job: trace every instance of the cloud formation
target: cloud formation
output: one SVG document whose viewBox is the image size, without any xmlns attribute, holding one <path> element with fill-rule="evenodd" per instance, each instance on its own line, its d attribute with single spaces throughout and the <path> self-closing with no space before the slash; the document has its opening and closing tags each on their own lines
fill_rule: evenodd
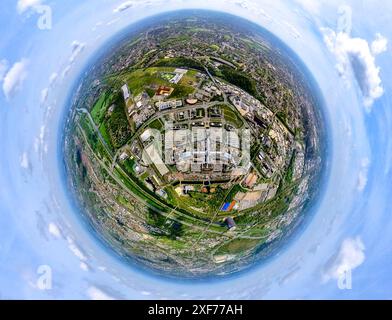
<svg viewBox="0 0 392 320">
<path fill-rule="evenodd" d="M 55 73 L 52 73 L 49 79 L 49 85 L 52 86 L 54 85 L 58 77 L 58 74 L 54 72 Z"/>
<path fill-rule="evenodd" d="M 341 77 L 347 80 L 351 72 L 359 85 L 363 97 L 363 101 L 366 108 L 370 109 L 375 100 L 379 99 L 384 93 L 382 82 L 380 75 L 380 69 L 376 64 L 375 56 L 387 50 L 387 39 L 378 34 L 375 41 L 371 45 L 364 39 L 358 37 L 354 38 L 344 31 L 336 32 L 328 28 L 323 28 L 324 40 L 328 48 L 335 56 L 337 60 L 337 69 Z"/>
<path fill-rule="evenodd" d="M 98 288 L 94 286 L 90 286 L 87 291 L 87 295 L 90 299 L 95 300 L 115 300 L 115 299 L 105 292 Z"/>
<path fill-rule="evenodd" d="M 72 49 L 72 53 L 70 59 L 69 58 L 70 63 L 74 63 L 76 59 L 79 55 L 84 49 L 85 47 L 85 43 L 81 43 L 81 42 L 74 40 L 71 45 Z"/>
<path fill-rule="evenodd" d="M 362 265 L 365 260 L 365 247 L 360 237 L 354 238 L 348 238 L 344 240 L 341 246 L 339 252 L 335 256 L 331 258 L 325 269 L 323 281 L 327 281 L 331 279 L 340 279 L 346 273 L 355 269 Z"/>
<path fill-rule="evenodd" d="M 376 39 L 372 42 L 371 46 L 371 50 L 374 55 L 377 55 L 385 52 L 386 50 L 387 52 L 388 39 L 381 35 L 382 34 L 377 33 L 376 35 Z"/>
<path fill-rule="evenodd" d="M 90 269 L 88 265 L 84 262 L 80 262 L 80 269 L 86 272 L 90 271 Z"/>
<path fill-rule="evenodd" d="M 363 191 L 365 188 L 367 184 L 368 180 L 368 174 L 370 163 L 369 159 L 365 158 L 363 158 L 361 163 L 361 167 L 358 178 L 358 182 L 357 187 L 358 191 Z"/>
<path fill-rule="evenodd" d="M 80 248 L 76 245 L 74 241 L 71 237 L 67 237 L 68 246 L 72 253 L 78 258 L 82 261 L 86 261 L 87 259 L 87 258 Z"/>
<path fill-rule="evenodd" d="M 21 168 L 25 169 L 29 169 L 30 165 L 30 164 L 27 153 L 25 152 L 24 152 L 21 157 L 20 160 L 20 164 Z"/>
<path fill-rule="evenodd" d="M 44 104 L 46 101 L 48 97 L 49 93 L 49 88 L 44 88 L 41 92 L 41 104 Z"/>
<path fill-rule="evenodd" d="M 48 228 L 49 233 L 53 235 L 54 237 L 59 238 L 61 237 L 61 232 L 58 226 L 54 223 L 49 223 Z"/>
<path fill-rule="evenodd" d="M 17 5 L 17 9 L 18 13 L 22 14 L 23 13 L 30 9 L 42 4 L 44 2 L 41 0 L 18 0 Z"/>
<path fill-rule="evenodd" d="M 71 47 L 71 54 L 69 60 L 69 62 L 64 69 L 62 73 L 62 78 L 64 78 L 68 75 L 71 70 L 73 65 L 75 64 L 76 60 L 78 57 L 84 50 L 86 46 L 86 44 L 76 40 L 72 42 Z M 52 75 L 54 78 L 53 83 L 57 78 L 57 74 L 52 74 Z"/>
<path fill-rule="evenodd" d="M 42 88 L 41 95 L 41 105 L 44 105 L 47 101 L 49 94 L 50 88 L 51 90 L 54 86 L 56 81 L 57 81 L 58 75 L 57 73 L 52 73 L 50 77 L 49 78 L 49 86 L 43 89 Z"/>
<path fill-rule="evenodd" d="M 3 79 L 3 92 L 8 100 L 12 98 L 21 88 L 27 76 L 27 70 L 28 60 L 24 59 L 20 61 L 15 63 L 9 70 L 5 75 Z"/>
<path fill-rule="evenodd" d="M 270 21 L 272 20 L 271 16 L 268 15 L 260 6 L 257 2 L 245 0 L 229 0 L 227 1 L 239 7 L 250 11 L 257 15 L 259 15 L 266 19 Z"/>
<path fill-rule="evenodd" d="M 114 12 L 112 13 L 117 13 L 122 12 L 132 7 L 133 7 L 134 3 L 134 1 L 127 1 L 122 3 L 112 11 Z"/>
</svg>

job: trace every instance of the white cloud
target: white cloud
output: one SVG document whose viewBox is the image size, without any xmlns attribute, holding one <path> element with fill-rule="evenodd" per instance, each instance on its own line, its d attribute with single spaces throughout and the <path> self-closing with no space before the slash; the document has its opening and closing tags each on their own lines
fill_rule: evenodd
<svg viewBox="0 0 392 320">
<path fill-rule="evenodd" d="M 77 57 L 83 52 L 86 46 L 86 44 L 76 40 L 72 42 L 71 47 L 72 48 L 71 55 L 69 59 L 69 63 L 64 69 L 62 73 L 62 78 L 64 78 L 68 75 L 71 70 L 72 67 L 76 61 Z M 56 73 L 56 78 L 53 80 L 56 80 L 57 76 L 57 74 Z"/>
<path fill-rule="evenodd" d="M 43 1 L 41 0 L 18 0 L 17 5 L 17 9 L 18 13 L 22 14 L 23 13 L 29 9 L 30 9 L 42 4 Z"/>
<path fill-rule="evenodd" d="M 388 50 L 387 49 L 388 43 L 388 39 L 378 33 L 377 35 L 376 33 L 376 39 L 372 42 L 371 46 L 371 50 L 374 55 L 377 55 L 383 53 Z"/>
<path fill-rule="evenodd" d="M 69 73 L 72 67 L 71 65 L 67 65 L 64 69 L 62 73 L 62 77 L 65 78 Z"/>
<path fill-rule="evenodd" d="M 105 24 L 108 26 L 112 26 L 111 25 L 115 24 L 121 20 L 120 18 L 116 18 L 116 19 L 111 20 Z"/>
<path fill-rule="evenodd" d="M 70 59 L 69 58 L 70 63 L 74 63 L 74 62 L 78 56 L 84 49 L 86 44 L 78 41 L 73 41 L 73 43 L 71 45 L 72 49 L 72 53 Z"/>
<path fill-rule="evenodd" d="M 342 244 L 338 253 L 331 259 L 326 268 L 323 281 L 327 281 L 331 279 L 340 279 L 346 272 L 351 271 L 357 268 L 362 265 L 365 260 L 365 247 L 360 237 L 354 238 L 348 238 L 344 240 Z"/>
<path fill-rule="evenodd" d="M 81 250 L 75 243 L 73 239 L 69 237 L 67 237 L 68 246 L 72 253 L 78 258 L 82 261 L 86 261 L 87 259 L 87 258 Z"/>
<path fill-rule="evenodd" d="M 252 1 L 244 0 L 227 0 L 231 3 L 241 8 L 245 9 L 254 13 L 254 14 L 262 16 L 263 18 L 268 20 L 271 21 L 271 17 L 256 3 Z"/>
<path fill-rule="evenodd" d="M 124 2 L 114 9 L 113 12 L 116 13 L 122 12 L 130 8 L 134 5 L 134 1 L 127 1 L 125 2 Z"/>
<path fill-rule="evenodd" d="M 43 145 L 45 141 L 45 133 L 46 129 L 45 125 L 41 125 L 40 130 L 39 137 L 39 141 L 41 145 Z"/>
<path fill-rule="evenodd" d="M 98 22 L 93 26 L 91 30 L 94 31 L 95 31 L 104 24 L 102 23 L 104 22 L 100 21 Z"/>
<path fill-rule="evenodd" d="M 90 286 L 87 291 L 87 295 L 90 299 L 95 300 L 115 300 L 115 299 L 105 292 L 98 288 L 94 286 Z"/>
<path fill-rule="evenodd" d="M 4 59 L 2 60 L 0 60 L 0 82 L 3 81 L 4 77 L 5 76 L 7 71 L 9 67 L 8 61 Z"/>
<path fill-rule="evenodd" d="M 365 158 L 363 158 L 361 164 L 361 168 L 358 177 L 358 182 L 357 187 L 358 191 L 363 191 L 365 188 L 367 184 L 368 180 L 368 174 L 370 163 L 369 159 Z"/>
<path fill-rule="evenodd" d="M 250 5 L 248 1 L 246 0 L 235 0 L 233 3 L 238 6 L 245 9 L 249 9 L 250 7 Z"/>
<path fill-rule="evenodd" d="M 61 237 L 61 232 L 58 226 L 54 223 L 49 223 L 48 227 L 49 233 L 53 235 L 54 237 L 59 238 Z"/>
<path fill-rule="evenodd" d="M 49 92 L 49 88 L 44 88 L 41 92 L 41 104 L 44 104 L 46 101 L 48 97 Z"/>
<path fill-rule="evenodd" d="M 86 271 L 86 272 L 90 270 L 89 266 L 84 262 L 81 262 L 80 265 L 81 270 Z"/>
<path fill-rule="evenodd" d="M 382 86 L 382 81 L 380 77 L 380 68 L 376 65 L 375 54 L 383 52 L 386 44 L 382 37 L 378 35 L 374 43 L 374 52 L 370 47 L 369 43 L 365 40 L 361 38 L 352 38 L 348 33 L 342 32 L 336 32 L 328 28 L 323 28 L 324 40 L 328 48 L 335 56 L 337 60 L 337 69 L 341 77 L 347 80 L 351 72 L 354 76 L 361 90 L 365 107 L 369 110 L 375 101 L 384 94 L 384 90 Z"/>
<path fill-rule="evenodd" d="M 52 86 L 53 86 L 56 81 L 58 77 L 58 74 L 56 73 L 52 73 L 49 79 L 49 85 Z"/>
<path fill-rule="evenodd" d="M 24 169 L 29 169 L 30 165 L 27 153 L 25 152 L 24 152 L 21 157 L 20 162 L 20 166 Z"/>
<path fill-rule="evenodd" d="M 48 98 L 50 89 L 53 88 L 58 77 L 58 74 L 56 73 L 52 73 L 49 78 L 49 86 L 45 88 L 41 91 L 41 101 L 40 101 L 42 105 L 45 104 Z"/>
<path fill-rule="evenodd" d="M 34 148 L 35 152 L 39 153 L 40 157 L 42 157 L 43 153 L 43 152 L 47 152 L 47 144 L 45 143 L 46 129 L 46 128 L 45 124 L 42 124 L 40 128 L 38 136 L 34 139 Z"/>
<path fill-rule="evenodd" d="M 11 68 L 5 75 L 3 81 L 3 92 L 7 99 L 10 99 L 16 93 L 21 89 L 23 83 L 27 76 L 27 70 L 28 60 L 24 59 L 20 61 L 15 63 Z"/>
<path fill-rule="evenodd" d="M 296 39 L 300 38 L 301 37 L 301 33 L 292 25 L 289 23 L 285 21 L 283 23 L 287 28 L 290 32 L 292 36 Z"/>
</svg>

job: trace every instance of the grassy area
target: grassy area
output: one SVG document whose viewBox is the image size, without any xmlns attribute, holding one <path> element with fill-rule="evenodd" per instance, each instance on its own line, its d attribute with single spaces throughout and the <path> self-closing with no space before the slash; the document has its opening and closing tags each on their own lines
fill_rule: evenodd
<svg viewBox="0 0 392 320">
<path fill-rule="evenodd" d="M 172 186 L 169 186 L 165 188 L 165 190 L 168 196 L 167 201 L 174 206 L 177 206 L 178 204 L 178 198 L 179 198 L 177 194 Z"/>
<path fill-rule="evenodd" d="M 234 111 L 229 107 L 225 105 L 220 105 L 220 106 L 222 110 L 225 120 L 233 125 L 237 128 L 241 128 L 242 127 L 244 123 L 242 119 L 238 113 Z"/>
<path fill-rule="evenodd" d="M 149 97 L 152 98 L 155 94 L 155 90 L 154 90 L 150 88 L 146 88 L 146 90 L 145 90 Z"/>
<path fill-rule="evenodd" d="M 173 239 L 169 237 L 160 238 L 160 243 L 162 243 L 171 248 L 178 250 L 184 250 L 188 248 L 190 244 L 185 241 L 183 236 L 180 237 L 175 238 L 177 239 Z"/>
<path fill-rule="evenodd" d="M 95 124 L 99 125 L 103 120 L 107 111 L 107 109 L 111 101 L 112 97 L 111 95 L 107 93 L 103 93 L 95 104 L 92 110 L 91 111 L 91 115 L 95 123 Z"/>
<path fill-rule="evenodd" d="M 168 85 L 168 81 L 159 76 L 158 72 L 155 68 L 153 69 L 140 69 L 133 72 L 126 76 L 126 80 L 133 95 L 136 96 L 143 92 L 147 87 L 155 86 Z M 165 72 L 166 70 L 161 70 Z M 172 70 L 167 70 L 168 71 Z"/>
<path fill-rule="evenodd" d="M 102 123 L 99 128 L 99 130 L 103 138 L 108 146 L 113 150 L 113 149 L 110 137 L 107 129 L 105 123 Z"/>
<path fill-rule="evenodd" d="M 222 201 L 225 197 L 228 191 L 218 187 L 217 187 L 214 193 L 202 193 L 199 188 L 196 188 L 195 191 L 190 191 L 187 195 L 179 196 L 176 192 L 172 186 L 165 188 L 168 195 L 168 201 L 172 204 L 191 211 L 198 216 L 203 215 L 201 216 L 209 218 L 218 211 L 219 211 Z M 198 212 L 189 208 L 191 207 L 196 208 L 201 210 L 203 212 Z"/>
<path fill-rule="evenodd" d="M 91 124 L 90 120 L 88 118 L 84 113 L 81 117 L 80 121 L 79 123 L 88 140 L 88 144 L 94 149 L 95 149 L 98 141 L 95 131 Z"/>
<path fill-rule="evenodd" d="M 270 231 L 262 225 L 259 225 L 255 227 L 244 233 L 243 236 L 252 237 L 257 237 L 261 238 L 263 237 L 267 238 L 270 234 Z"/>
<path fill-rule="evenodd" d="M 123 182 L 129 191 L 143 199 L 149 204 L 153 207 L 162 212 L 168 212 L 168 209 L 162 206 L 154 200 L 152 195 L 150 195 L 143 190 L 143 191 L 136 187 L 137 183 L 124 174 L 118 168 L 114 168 L 114 172 L 119 179 Z"/>
<path fill-rule="evenodd" d="M 148 175 L 150 175 L 148 171 L 144 172 L 140 177 L 140 180 L 144 181 L 145 180 L 150 176 Z"/>
<path fill-rule="evenodd" d="M 237 194 L 237 193 L 242 192 L 246 193 L 248 191 L 241 187 L 241 185 L 237 184 L 236 186 L 235 184 L 227 195 L 224 202 L 226 203 L 231 202 L 232 202 Z"/>
<path fill-rule="evenodd" d="M 164 127 L 164 126 L 161 120 L 159 119 L 157 119 L 150 123 L 149 128 L 154 129 L 161 131 Z"/>
<path fill-rule="evenodd" d="M 190 94 L 194 93 L 195 90 L 196 89 L 190 86 L 187 86 L 179 84 L 173 86 L 175 89 L 170 98 L 179 99 L 186 97 Z"/>
<path fill-rule="evenodd" d="M 215 44 L 211 44 L 213 45 L 210 45 L 210 48 L 215 51 L 217 51 L 221 48 L 217 45 Z"/>
<path fill-rule="evenodd" d="M 103 143 L 98 138 L 98 142 L 95 149 L 94 150 L 99 157 L 103 160 L 111 159 L 112 156 L 111 155 Z"/>
<path fill-rule="evenodd" d="M 163 59 L 160 60 L 153 65 L 156 67 L 175 67 L 173 68 L 181 67 L 194 69 L 199 70 L 204 72 L 205 70 L 203 64 L 196 60 L 190 58 L 180 57 L 179 58 L 175 58 Z"/>
<path fill-rule="evenodd" d="M 131 174 L 135 174 L 134 167 L 135 167 L 135 163 L 136 163 L 134 159 L 128 159 L 123 162 L 123 165 L 127 172 Z"/>
<path fill-rule="evenodd" d="M 154 97 L 157 86 L 169 86 L 174 88 L 174 91 L 170 97 L 171 98 L 182 98 L 193 92 L 195 90 L 192 86 L 196 81 L 195 76 L 197 72 L 190 70 L 177 85 L 169 83 L 170 77 L 164 74 L 174 72 L 176 66 L 157 66 L 144 69 L 140 69 L 117 76 L 111 79 L 113 81 L 118 81 L 119 76 L 122 81 L 127 83 L 133 96 L 137 96 L 145 90 L 150 97 Z"/>
<path fill-rule="evenodd" d="M 221 77 L 225 80 L 234 85 L 237 86 L 247 92 L 253 96 L 258 98 L 259 96 L 258 91 L 257 93 L 256 85 L 255 81 L 246 74 L 240 71 L 234 69 L 225 65 L 223 65 L 219 67 L 219 72 L 217 75 Z"/>
<path fill-rule="evenodd" d="M 221 247 L 215 254 L 217 255 L 232 254 L 239 254 L 243 253 L 248 250 L 252 249 L 259 244 L 260 240 L 246 239 L 234 239 Z"/>
<path fill-rule="evenodd" d="M 195 70 L 188 70 L 188 71 L 183 77 L 179 83 L 179 84 L 184 85 L 193 85 L 197 83 L 197 79 L 196 76 L 199 72 Z"/>
<path fill-rule="evenodd" d="M 190 36 L 188 35 L 180 35 L 182 36 L 177 36 L 168 38 L 165 40 L 160 44 L 162 47 L 169 46 L 173 44 L 177 44 L 183 42 L 188 42 L 192 40 Z"/>
<path fill-rule="evenodd" d="M 151 233 L 156 236 L 163 236 L 171 240 L 175 240 L 177 237 L 181 237 L 184 232 L 182 223 L 171 219 L 168 219 L 159 213 L 155 211 L 150 209 L 148 213 L 147 219 L 147 223 L 152 226 L 162 231 L 158 233 L 152 230 Z"/>
</svg>

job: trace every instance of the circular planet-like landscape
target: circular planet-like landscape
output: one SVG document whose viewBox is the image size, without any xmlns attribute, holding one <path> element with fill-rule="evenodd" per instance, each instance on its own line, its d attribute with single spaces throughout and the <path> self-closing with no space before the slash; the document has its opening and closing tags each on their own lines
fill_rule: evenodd
<svg viewBox="0 0 392 320">
<path fill-rule="evenodd" d="M 86 69 L 72 98 L 64 142 L 64 154 L 68 183 L 83 215 L 103 241 L 126 261 L 162 275 L 179 278 L 201 278 L 216 275 L 222 276 L 245 270 L 257 262 L 274 254 L 304 221 L 311 205 L 317 200 L 324 163 L 324 126 L 318 91 L 305 67 L 290 49 L 264 29 L 243 19 L 220 13 L 201 11 L 183 11 L 161 15 L 139 22 L 120 34 L 106 46 Z"/>
</svg>

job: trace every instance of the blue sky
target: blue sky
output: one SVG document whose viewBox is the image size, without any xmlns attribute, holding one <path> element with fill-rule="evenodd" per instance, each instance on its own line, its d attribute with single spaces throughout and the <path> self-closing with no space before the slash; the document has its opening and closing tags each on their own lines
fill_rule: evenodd
<svg viewBox="0 0 392 320">
<path fill-rule="evenodd" d="M 223 298 L 255 299 L 282 298 L 324 298 L 328 299 L 367 298 L 391 298 L 392 279 L 389 273 L 392 255 L 390 247 L 392 232 L 391 208 L 392 146 L 391 79 L 390 42 L 392 31 L 389 22 L 392 5 L 381 1 L 325 1 L 197 0 L 72 1 L 6 0 L 0 3 L 0 140 L 3 144 L 0 159 L 0 298 L 102 299 Z M 277 35 L 299 55 L 317 80 L 326 101 L 326 113 L 330 121 L 330 174 L 320 205 L 306 229 L 273 260 L 239 277 L 211 284 L 183 284 L 150 277 L 123 264 L 111 255 L 90 235 L 69 203 L 60 174 L 57 147 L 58 133 L 68 96 L 89 58 L 114 34 L 133 22 L 157 13 L 183 8 L 202 8 L 229 12 L 254 21 Z M 52 285 L 48 291 L 39 287 L 39 266 L 50 266 Z M 339 280 L 346 270 L 352 271 L 352 290 L 339 289 Z M 51 12 L 51 24 L 48 29 L 42 29 L 43 12 Z M 353 56 L 359 64 L 351 64 Z"/>
</svg>

